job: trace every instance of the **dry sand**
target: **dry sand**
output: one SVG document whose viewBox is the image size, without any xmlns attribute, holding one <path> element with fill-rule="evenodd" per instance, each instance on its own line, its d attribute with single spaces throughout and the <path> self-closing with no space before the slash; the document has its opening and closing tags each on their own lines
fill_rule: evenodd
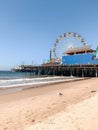
<svg viewBox="0 0 98 130">
<path fill-rule="evenodd" d="M 73 82 L 67 83 L 63 83 L 37 88 L 25 90 L 24 91 L 6 95 L 1 95 L 0 98 L 0 130 L 98 130 L 98 122 L 97 124 L 98 118 L 98 93 L 97 95 L 98 87 L 98 78 L 94 78 L 90 79 Z M 63 93 L 63 95 L 58 95 L 59 92 Z"/>
</svg>

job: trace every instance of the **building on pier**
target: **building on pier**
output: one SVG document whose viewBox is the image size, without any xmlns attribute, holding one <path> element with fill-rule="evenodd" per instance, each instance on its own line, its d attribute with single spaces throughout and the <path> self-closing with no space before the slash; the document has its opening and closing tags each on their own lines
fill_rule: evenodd
<svg viewBox="0 0 98 130">
<path fill-rule="evenodd" d="M 78 48 L 74 48 L 67 51 L 66 51 L 62 57 L 62 64 L 65 65 L 87 65 L 94 64 L 92 65 L 97 64 L 98 64 L 97 54 L 98 48 L 95 50 L 91 49 L 91 47 L 89 46 L 83 46 L 85 47 Z"/>
</svg>

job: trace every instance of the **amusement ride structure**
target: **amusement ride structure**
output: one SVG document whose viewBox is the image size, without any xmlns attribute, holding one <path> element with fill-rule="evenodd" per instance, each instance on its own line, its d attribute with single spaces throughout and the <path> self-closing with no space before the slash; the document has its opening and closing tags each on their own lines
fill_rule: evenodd
<svg viewBox="0 0 98 130">
<path fill-rule="evenodd" d="M 87 47 L 86 43 L 84 39 L 85 38 L 82 38 L 79 34 L 71 32 L 67 32 L 69 33 L 64 33 L 58 37 L 58 40 L 57 38 L 54 44 L 53 51 L 55 60 L 60 61 L 61 61 L 62 55 L 67 51 L 73 51 L 71 50 L 75 51 L 72 49 L 77 48 L 78 49 L 79 48 L 83 49 L 81 48 L 85 49 L 83 48 Z"/>
</svg>

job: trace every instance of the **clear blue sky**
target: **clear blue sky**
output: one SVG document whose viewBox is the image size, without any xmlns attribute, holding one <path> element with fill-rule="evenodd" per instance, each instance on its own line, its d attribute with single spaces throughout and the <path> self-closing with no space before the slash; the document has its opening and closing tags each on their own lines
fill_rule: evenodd
<svg viewBox="0 0 98 130">
<path fill-rule="evenodd" d="M 91 46 L 95 49 L 98 44 L 98 0 L 0 0 L 0 69 L 9 69 L 14 66 L 21 65 L 24 61 L 24 64 L 32 64 L 32 60 L 35 64 L 40 64 L 45 60 L 49 59 L 49 50 L 53 48 L 53 45 L 55 41 L 59 36 L 61 34 L 65 32 L 76 32 L 83 36 L 87 43 L 93 45 Z"/>
</svg>

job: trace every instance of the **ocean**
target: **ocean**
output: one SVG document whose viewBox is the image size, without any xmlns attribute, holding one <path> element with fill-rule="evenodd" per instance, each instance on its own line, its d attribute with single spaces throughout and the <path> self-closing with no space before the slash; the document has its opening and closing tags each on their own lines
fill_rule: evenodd
<svg viewBox="0 0 98 130">
<path fill-rule="evenodd" d="M 45 84 L 53 82 L 58 82 L 62 80 L 68 79 L 68 77 L 65 78 L 64 76 L 44 76 L 38 75 L 40 76 L 35 76 L 27 72 L 19 72 L 5 71 L 0 71 L 0 88 L 7 88 L 21 86 L 25 86 L 29 85 L 29 86 L 33 85 L 35 88 L 36 84 L 37 86 L 43 84 Z"/>
<path fill-rule="evenodd" d="M 0 71 L 0 95 L 5 94 L 12 93 L 17 91 L 21 91 L 25 89 L 36 87 L 37 87 L 49 84 L 58 83 L 68 81 L 76 80 L 80 80 L 80 78 L 73 77 L 57 76 L 50 76 L 34 75 L 26 72 L 20 72 L 4 71 Z"/>
<path fill-rule="evenodd" d="M 24 72 L 20 72 L 6 71 L 0 71 L 0 80 L 1 80 L 5 79 L 3 80 L 7 79 L 16 79 L 23 78 L 30 77 L 30 73 Z"/>
</svg>

